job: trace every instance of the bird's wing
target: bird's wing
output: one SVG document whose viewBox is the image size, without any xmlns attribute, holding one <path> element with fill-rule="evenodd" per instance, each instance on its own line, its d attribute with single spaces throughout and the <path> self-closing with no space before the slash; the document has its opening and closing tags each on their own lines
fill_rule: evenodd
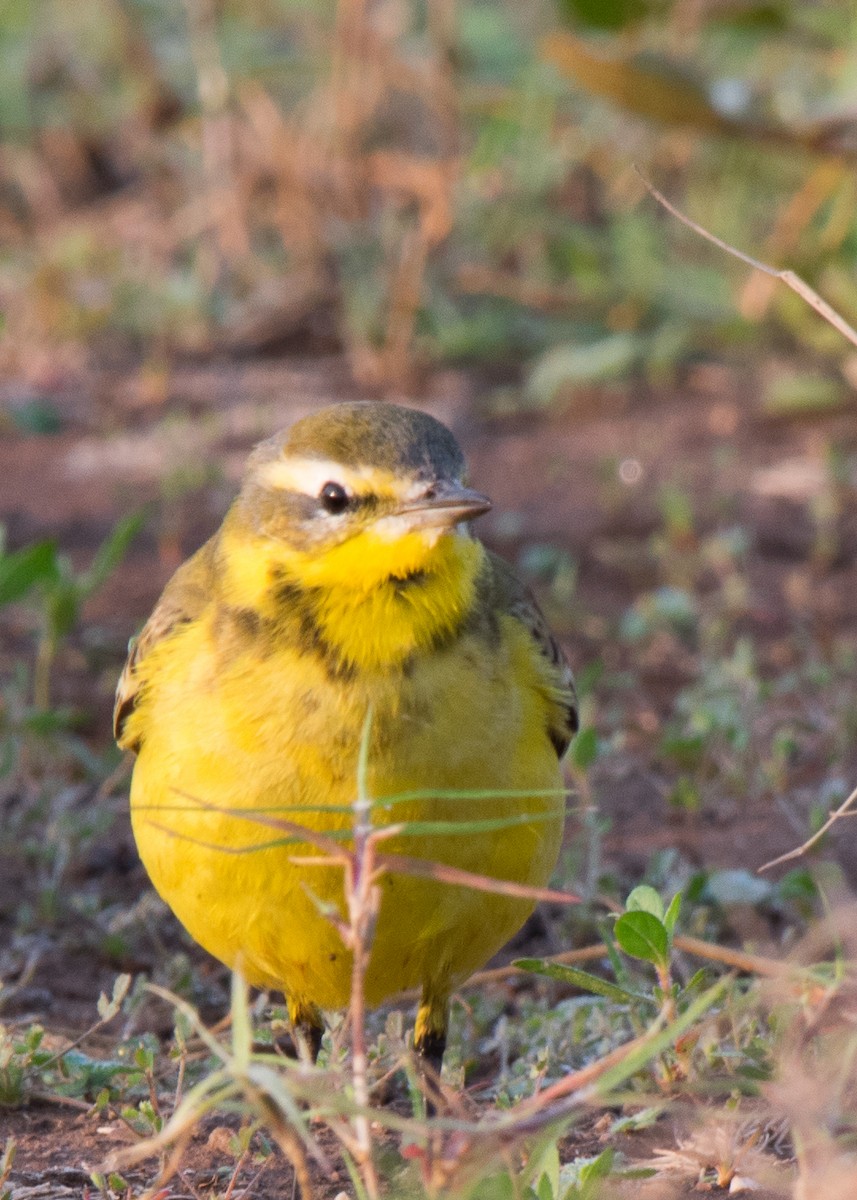
<svg viewBox="0 0 857 1200">
<path fill-rule="evenodd" d="M 579 727 L 578 704 L 572 671 L 563 651 L 553 635 L 531 591 L 520 581 L 506 562 L 492 554 L 491 558 L 500 609 L 516 619 L 528 630 L 538 651 L 550 665 L 555 682 L 551 696 L 555 703 L 555 716 L 548 730 L 550 738 L 561 759 Z"/>
<path fill-rule="evenodd" d="M 168 583 L 151 615 L 138 636 L 129 643 L 128 655 L 117 685 L 113 714 L 114 737 L 122 749 L 140 750 L 140 738 L 132 738 L 126 729 L 126 723 L 137 702 L 140 685 L 137 673 L 139 665 L 155 646 L 183 625 L 197 618 L 210 600 L 213 545 L 213 538 L 178 569 Z"/>
</svg>

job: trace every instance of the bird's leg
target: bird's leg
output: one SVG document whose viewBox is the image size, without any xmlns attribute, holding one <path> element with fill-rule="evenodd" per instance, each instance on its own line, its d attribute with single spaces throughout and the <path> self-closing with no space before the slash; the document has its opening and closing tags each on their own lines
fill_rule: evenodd
<svg viewBox="0 0 857 1200">
<path fill-rule="evenodd" d="M 309 1061 L 314 1064 L 317 1060 L 320 1049 L 324 1031 L 323 1025 L 307 1020 L 294 1026 L 299 1055 L 308 1057 Z"/>
<path fill-rule="evenodd" d="M 448 1017 L 448 1001 L 430 997 L 424 994 L 417 1016 L 414 1035 L 414 1045 L 423 1082 L 426 1087 L 426 1103 L 428 1116 L 434 1115 L 442 1098 L 440 1087 L 441 1068 L 447 1039 Z"/>
<path fill-rule="evenodd" d="M 430 1032 L 419 1040 L 415 1040 L 415 1050 L 421 1062 L 439 1078 L 441 1073 L 443 1058 L 446 1046 L 446 1031 L 441 1032 Z"/>
<path fill-rule="evenodd" d="M 287 1005 L 295 1049 L 300 1059 L 314 1064 L 318 1056 L 324 1031 L 324 1025 L 319 1010 L 313 1005 L 302 1004 L 287 997 Z"/>
</svg>

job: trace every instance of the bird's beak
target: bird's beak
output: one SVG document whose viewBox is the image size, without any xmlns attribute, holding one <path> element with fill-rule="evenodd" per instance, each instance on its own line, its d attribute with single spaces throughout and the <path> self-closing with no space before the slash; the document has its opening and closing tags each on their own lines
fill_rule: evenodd
<svg viewBox="0 0 857 1200">
<path fill-rule="evenodd" d="M 464 520 L 471 519 L 485 513 L 492 508 L 491 500 L 485 495 L 452 481 L 439 481 L 427 488 L 424 494 L 402 504 L 395 515 L 405 518 L 410 529 L 431 528 L 448 528 Z"/>
</svg>

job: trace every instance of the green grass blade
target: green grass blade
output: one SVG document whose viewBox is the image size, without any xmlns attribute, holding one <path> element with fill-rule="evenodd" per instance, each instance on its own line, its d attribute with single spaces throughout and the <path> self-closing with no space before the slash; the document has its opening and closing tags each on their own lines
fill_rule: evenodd
<svg viewBox="0 0 857 1200">
<path fill-rule="evenodd" d="M 512 965 L 521 970 L 556 980 L 620 1004 L 654 1003 L 652 998 L 641 993 L 632 992 L 590 973 L 569 965 L 537 959 L 519 959 L 513 961 Z"/>
</svg>

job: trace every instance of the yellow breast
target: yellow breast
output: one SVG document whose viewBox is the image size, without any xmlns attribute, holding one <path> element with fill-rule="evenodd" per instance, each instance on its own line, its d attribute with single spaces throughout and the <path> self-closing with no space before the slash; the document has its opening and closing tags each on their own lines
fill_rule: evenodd
<svg viewBox="0 0 857 1200">
<path fill-rule="evenodd" d="M 342 881 L 339 867 L 295 865 L 292 858 L 311 851 L 259 820 L 278 815 L 320 832 L 350 829 L 357 781 L 359 747 L 367 715 L 372 710 L 368 784 L 375 801 L 375 824 L 434 821 L 458 823 L 466 832 L 416 832 L 398 837 L 389 850 L 527 884 L 544 885 L 554 865 L 561 836 L 563 803 L 561 773 L 547 736 L 543 671 L 527 631 L 510 616 L 499 614 L 489 633 L 475 628 L 432 650 L 418 621 L 372 612 L 372 638 L 352 611 L 351 624 L 332 600 L 327 633 L 342 648 L 338 669 L 289 630 L 263 626 L 223 631 L 223 610 L 216 605 L 162 641 L 146 658 L 140 700 L 132 717 L 143 743 L 132 783 L 132 820 L 140 853 L 156 887 L 197 941 L 256 984 L 283 989 L 293 1000 L 331 1009 L 348 1003 L 350 959 L 322 908 L 332 903 L 342 908 Z M 370 1004 L 415 984 L 443 998 L 519 928 L 532 904 L 399 873 L 386 876 L 366 987 Z M 480 829 L 473 822 L 509 818 L 508 827 Z M 496 792 L 487 798 L 460 794 Z"/>
</svg>

